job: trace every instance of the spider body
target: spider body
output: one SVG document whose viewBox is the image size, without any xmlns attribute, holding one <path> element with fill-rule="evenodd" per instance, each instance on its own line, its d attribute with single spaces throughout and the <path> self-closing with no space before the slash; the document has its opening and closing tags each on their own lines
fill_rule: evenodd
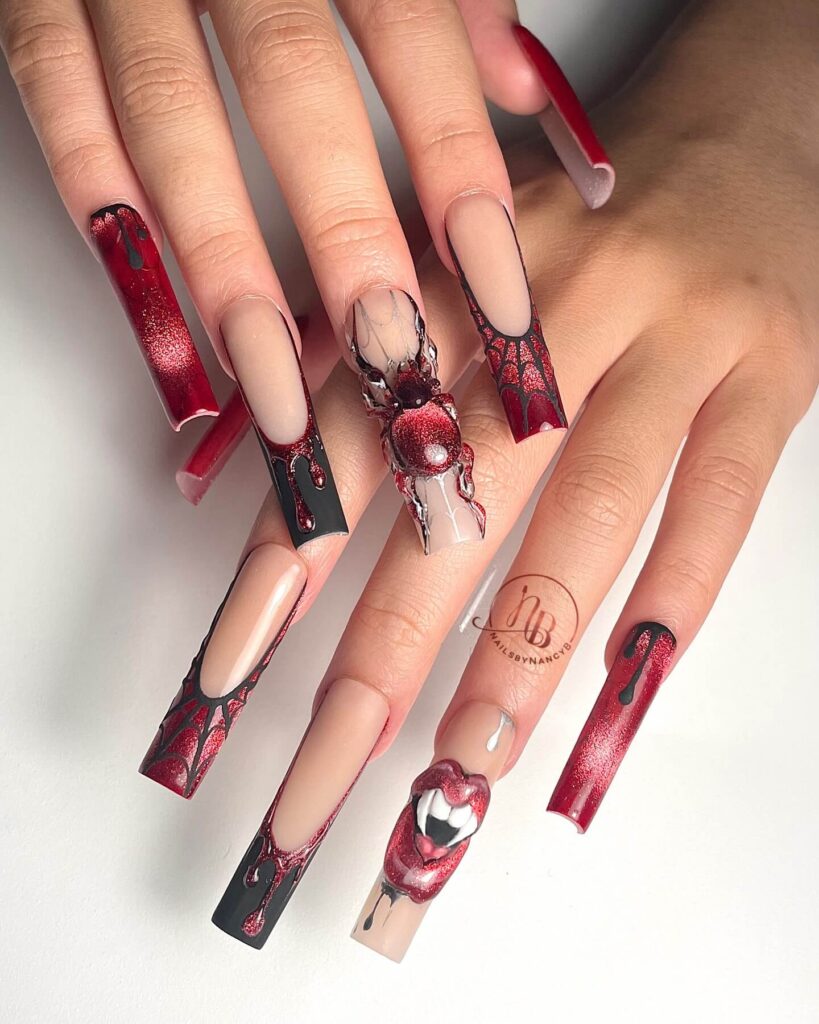
<svg viewBox="0 0 819 1024">
<path fill-rule="evenodd" d="M 442 392 L 437 372 L 435 347 L 418 325 L 419 347 L 416 355 L 402 361 L 386 372 L 370 364 L 363 356 L 354 337 L 350 345 L 361 377 L 363 396 L 368 413 L 381 421 L 381 445 L 397 485 L 418 526 L 426 554 L 430 551 L 429 516 L 427 506 L 418 489 L 419 480 L 430 480 L 454 472 L 457 495 L 468 504 L 484 532 L 485 511 L 474 499 L 474 485 L 471 474 L 474 457 L 472 450 L 462 439 L 456 410 L 452 396 Z"/>
</svg>

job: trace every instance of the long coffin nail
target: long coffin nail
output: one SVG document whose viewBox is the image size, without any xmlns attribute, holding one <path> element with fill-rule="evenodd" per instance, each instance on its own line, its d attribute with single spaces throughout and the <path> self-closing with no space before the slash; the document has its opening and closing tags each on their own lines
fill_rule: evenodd
<svg viewBox="0 0 819 1024">
<path fill-rule="evenodd" d="M 232 583 L 177 695 L 168 710 L 140 767 L 140 772 L 181 796 L 191 798 L 221 748 L 232 726 L 244 708 L 251 693 L 291 623 L 306 582 L 306 570 L 301 560 L 290 550 L 280 545 L 271 543 L 258 546 L 247 556 Z"/>
<path fill-rule="evenodd" d="M 414 520 L 427 555 L 454 544 L 482 539 L 485 531 L 485 510 L 474 498 L 472 474 L 474 452 L 462 439 L 453 396 L 442 392 L 437 370 L 437 352 L 413 299 L 401 290 L 374 289 L 355 301 L 350 318 L 350 345 L 359 374 L 366 410 L 380 420 L 382 448 L 396 484 Z"/>
<path fill-rule="evenodd" d="M 508 758 L 514 735 L 513 721 L 501 709 L 479 701 L 465 704 L 451 720 L 436 747 L 436 760 L 412 784 L 410 797 L 390 837 L 382 872 L 368 896 L 351 937 L 394 961 L 400 962 L 429 906 L 462 860 L 473 835 L 483 822 L 490 798 L 490 787 L 497 780 Z"/>
<path fill-rule="evenodd" d="M 497 198 L 486 193 L 473 193 L 452 201 L 446 213 L 446 231 L 451 254 L 474 321 L 482 340 L 488 364 L 495 380 L 508 422 L 516 442 L 546 430 L 565 428 L 567 421 L 513 226 L 506 209 Z"/>
<path fill-rule="evenodd" d="M 339 679 L 328 689 L 271 805 L 212 917 L 212 922 L 228 934 L 257 949 L 263 946 L 368 760 L 387 720 L 390 709 L 385 699 L 373 689 L 352 679 Z"/>
<path fill-rule="evenodd" d="M 287 322 L 273 302 L 265 297 L 250 296 L 233 303 L 223 315 L 220 328 L 234 371 L 251 415 L 295 548 L 327 534 L 346 534 L 348 529 L 328 460 L 318 429 L 310 396 Z"/>
<path fill-rule="evenodd" d="M 569 758 L 548 804 L 548 810 L 561 815 L 574 822 L 579 832 L 585 832 L 595 815 L 659 687 L 669 670 L 677 642 L 669 628 L 654 622 L 643 622 L 634 627 L 617 657 Z"/>
<path fill-rule="evenodd" d="M 218 415 L 219 408 L 203 365 L 195 347 L 157 248 L 144 220 L 136 210 L 124 204 L 115 204 L 96 211 L 90 217 L 90 235 L 112 284 L 129 319 L 164 409 L 173 428 L 177 431 L 187 421 L 200 415 Z"/>
<path fill-rule="evenodd" d="M 538 119 L 553 148 L 578 192 L 588 207 L 595 210 L 607 202 L 613 192 L 615 181 L 614 169 L 575 92 L 552 55 L 529 30 L 517 24 L 512 28 L 519 44 L 539 75 L 551 102 L 540 114 Z"/>
</svg>

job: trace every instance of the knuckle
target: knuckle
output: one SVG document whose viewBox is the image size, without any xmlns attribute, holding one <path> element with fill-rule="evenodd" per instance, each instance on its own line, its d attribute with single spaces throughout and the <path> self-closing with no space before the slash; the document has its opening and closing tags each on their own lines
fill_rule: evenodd
<svg viewBox="0 0 819 1024">
<path fill-rule="evenodd" d="M 414 33 L 422 27 L 427 27 L 437 19 L 444 10 L 439 0 L 368 0 L 364 16 L 374 29 L 405 29 Z"/>
<path fill-rule="evenodd" d="M 49 162 L 53 177 L 59 185 L 64 186 L 78 181 L 93 180 L 102 183 L 115 175 L 115 156 L 110 138 L 106 136 L 97 138 L 86 135 L 81 139 L 70 139 L 61 146 L 55 147 L 55 151 Z"/>
<path fill-rule="evenodd" d="M 396 594 L 389 588 L 381 588 L 370 585 L 362 596 L 355 612 L 356 625 L 367 634 L 377 638 L 379 645 L 386 651 L 396 651 L 411 652 L 421 650 L 429 640 L 434 628 L 435 616 L 431 608 L 420 602 L 409 603 L 407 594 Z"/>
<path fill-rule="evenodd" d="M 637 469 L 631 462 L 611 454 L 585 453 L 570 458 L 566 465 L 558 464 L 551 488 L 551 497 L 562 518 L 584 533 L 599 538 L 609 539 L 635 526 L 640 521 L 641 511 L 645 504 L 644 486 Z"/>
<path fill-rule="evenodd" d="M 733 455 L 705 453 L 696 458 L 692 465 L 687 468 L 681 479 L 680 486 L 681 497 L 685 500 L 696 502 L 698 506 L 707 508 L 721 518 L 727 517 L 734 518 L 748 515 L 755 508 L 763 487 L 763 480 L 760 468 L 751 457 L 738 453 Z"/>
<path fill-rule="evenodd" d="M 231 266 L 242 266 L 251 263 L 251 253 L 255 247 L 254 241 L 246 228 L 238 224 L 233 226 L 226 222 L 224 216 L 209 218 L 206 214 L 199 223 L 193 240 L 182 246 L 184 262 L 189 273 L 196 277 L 211 277 L 215 272 L 222 278 L 225 274 L 225 268 Z"/>
<path fill-rule="evenodd" d="M 484 157 L 489 158 L 492 140 L 485 123 L 472 109 L 452 113 L 447 119 L 438 122 L 424 132 L 419 152 L 420 158 L 432 164 L 451 166 L 455 162 L 467 161 L 474 166 L 483 166 Z"/>
<path fill-rule="evenodd" d="M 139 51 L 125 56 L 114 73 L 113 92 L 117 98 L 121 116 L 128 125 L 135 127 L 146 125 L 153 127 L 169 122 L 179 124 L 210 100 L 210 88 L 207 74 L 187 52 L 166 49 L 161 53 L 149 54 Z"/>
<path fill-rule="evenodd" d="M 676 552 L 659 558 L 652 571 L 657 580 L 661 582 L 663 593 L 676 596 L 677 600 L 687 607 L 701 609 L 709 607 L 719 587 L 716 571 L 702 555 L 695 555 L 682 552 Z"/>
<path fill-rule="evenodd" d="M 359 259 L 372 263 L 383 259 L 383 254 L 391 250 L 394 225 L 392 218 L 362 204 L 360 198 L 343 206 L 333 207 L 314 218 L 305 235 L 310 239 L 310 247 L 318 257 L 329 262 L 346 262 Z"/>
<path fill-rule="evenodd" d="M 46 19 L 24 8 L 7 23 L 4 35 L 4 47 L 11 74 L 23 94 L 34 85 L 45 82 L 58 75 L 61 80 L 87 70 L 89 54 L 79 35 L 68 25 L 54 19 Z"/>
<path fill-rule="evenodd" d="M 338 71 L 344 59 L 342 46 L 332 26 L 319 10 L 300 4 L 263 3 L 247 10 L 238 30 L 239 79 L 252 95 L 275 85 L 279 87 L 291 84 L 297 87 L 308 79 L 313 86 L 322 81 L 337 80 Z"/>
</svg>

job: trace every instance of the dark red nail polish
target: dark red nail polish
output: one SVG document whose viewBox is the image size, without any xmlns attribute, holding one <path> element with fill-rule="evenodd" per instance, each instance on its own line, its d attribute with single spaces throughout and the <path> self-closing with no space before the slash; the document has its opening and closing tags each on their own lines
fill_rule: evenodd
<svg viewBox="0 0 819 1024">
<path fill-rule="evenodd" d="M 90 217 L 90 233 L 111 282 L 129 319 L 171 426 L 177 431 L 187 421 L 200 415 L 218 415 L 219 408 L 203 365 L 193 342 L 159 253 L 146 224 L 138 212 L 127 205 L 118 204 L 99 209 Z"/>
<path fill-rule="evenodd" d="M 552 55 L 530 31 L 521 25 L 514 25 L 513 31 L 519 44 L 539 75 L 550 99 L 550 104 L 539 116 L 539 120 L 557 155 L 585 203 L 593 210 L 602 206 L 611 196 L 615 181 L 614 169 L 579 99 Z"/>
<path fill-rule="evenodd" d="M 184 464 L 176 473 L 176 482 L 183 496 L 194 505 L 198 505 L 250 428 L 251 422 L 240 390 L 236 388 L 218 416 L 199 441 Z"/>
<path fill-rule="evenodd" d="M 670 667 L 677 642 L 669 628 L 654 622 L 643 622 L 633 629 L 618 655 L 570 756 L 546 809 L 572 820 L 580 832 L 585 832 L 595 815 L 647 711 Z"/>
</svg>

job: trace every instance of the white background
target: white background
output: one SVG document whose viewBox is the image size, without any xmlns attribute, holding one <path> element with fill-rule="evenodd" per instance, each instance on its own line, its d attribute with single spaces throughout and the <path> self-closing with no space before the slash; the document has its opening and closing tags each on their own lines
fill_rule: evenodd
<svg viewBox="0 0 819 1024">
<path fill-rule="evenodd" d="M 383 489 L 314 610 L 293 629 L 194 803 L 184 803 L 138 775 L 135 770 L 221 596 L 266 484 L 263 463 L 248 440 L 197 511 L 176 492 L 172 475 L 200 428 L 175 436 L 164 422 L 125 321 L 101 271 L 64 215 L 8 77 L 0 74 L 0 335 L 2 339 L 2 657 L 4 694 L 0 756 L 0 1019 L 11 1024 L 34 1022 L 363 1022 L 626 1021 L 817 1021 L 819 997 L 816 969 L 819 943 L 816 628 L 816 450 L 819 410 L 804 420 L 785 451 L 751 535 L 712 615 L 657 702 L 594 826 L 585 838 L 542 809 L 602 680 L 602 648 L 656 527 L 656 509 L 629 564 L 589 630 L 559 692 L 514 774 L 496 790 L 491 817 L 464 865 L 428 916 L 401 968 L 347 939 L 410 781 L 429 754 L 432 733 L 467 655 L 467 644 L 454 633 L 395 747 L 361 781 L 264 951 L 251 951 L 210 926 L 209 916 L 270 799 L 304 728 L 313 691 L 399 504 L 390 486 Z M 534 0 L 521 6 L 588 98 L 599 94 L 647 45 L 673 3 L 554 0 L 547 15 Z M 242 156 L 268 241 L 296 308 L 310 288 L 302 257 L 259 153 L 227 87 Z M 399 198 L 407 179 L 382 109 L 372 101 L 380 142 Z"/>
</svg>

